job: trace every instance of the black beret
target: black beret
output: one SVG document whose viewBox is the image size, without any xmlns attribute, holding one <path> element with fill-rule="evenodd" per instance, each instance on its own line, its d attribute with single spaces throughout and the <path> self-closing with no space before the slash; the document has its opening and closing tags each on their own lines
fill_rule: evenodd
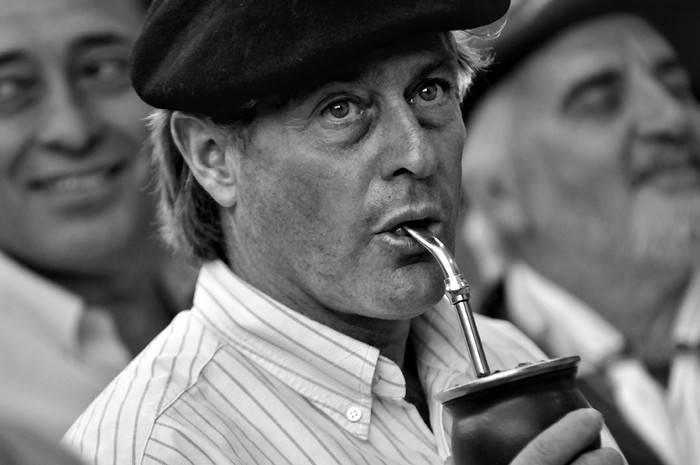
<svg viewBox="0 0 700 465">
<path fill-rule="evenodd" d="M 476 76 L 465 100 L 465 117 L 469 116 L 470 109 L 492 88 L 532 52 L 564 30 L 573 25 L 594 17 L 619 12 L 624 12 L 634 14 L 645 19 L 664 33 L 673 37 L 676 22 L 682 19 L 684 9 L 689 12 L 690 5 L 697 5 L 697 0 L 521 0 L 512 4 L 507 14 L 505 25 L 499 35 L 494 38 L 475 38 L 469 43 L 476 48 L 488 50 L 493 60 L 490 66 Z M 697 22 L 700 9 L 695 8 L 695 21 L 688 21 L 687 32 L 692 30 L 695 37 L 700 36 Z M 673 44 L 686 48 L 693 42 Z M 686 35 L 682 35 L 683 38 L 690 38 Z"/>
<path fill-rule="evenodd" d="M 131 76 L 134 87 L 143 100 L 155 107 L 213 114 L 224 114 L 237 109 L 249 100 L 306 87 L 341 64 L 391 42 L 422 33 L 476 28 L 496 21 L 507 12 L 510 0 L 153 0 L 142 32 L 135 45 L 131 59 Z"/>
</svg>

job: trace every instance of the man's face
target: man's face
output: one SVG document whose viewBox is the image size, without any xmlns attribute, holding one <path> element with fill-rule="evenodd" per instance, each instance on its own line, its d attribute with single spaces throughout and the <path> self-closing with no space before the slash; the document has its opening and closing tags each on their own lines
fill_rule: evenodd
<svg viewBox="0 0 700 465">
<path fill-rule="evenodd" d="M 522 209 L 529 214 L 529 240 L 535 254 L 593 262 L 609 268 L 618 263 L 623 269 L 668 268 L 669 264 L 688 264 L 692 245 L 700 229 L 700 160 L 698 107 L 691 94 L 688 78 L 667 42 L 645 22 L 630 15 L 615 15 L 586 22 L 567 31 L 537 52 L 505 83 L 515 97 L 513 142 Z"/>
<path fill-rule="evenodd" d="M 240 167 L 238 203 L 233 208 L 231 259 L 233 270 L 282 301 L 298 309 L 314 306 L 348 313 L 394 319 L 415 316 L 437 301 L 444 292 L 442 275 L 434 260 L 415 241 L 396 232 L 397 228 L 407 222 L 425 226 L 451 247 L 460 185 L 460 157 L 465 135 L 457 95 L 457 61 L 441 36 L 433 35 L 405 42 L 352 65 L 335 80 L 313 90 L 279 110 L 264 112 L 256 121 Z"/>
<path fill-rule="evenodd" d="M 139 29 L 144 13 L 135 0 L 4 0 L 0 12 L 0 249 L 38 268 L 78 269 L 105 266 L 104 258 L 122 251 L 137 231 L 144 228 L 149 209 L 144 188 L 147 181 L 147 159 L 139 153 L 146 134 L 143 119 L 149 110 L 131 89 L 126 68 L 128 54 Z"/>
</svg>

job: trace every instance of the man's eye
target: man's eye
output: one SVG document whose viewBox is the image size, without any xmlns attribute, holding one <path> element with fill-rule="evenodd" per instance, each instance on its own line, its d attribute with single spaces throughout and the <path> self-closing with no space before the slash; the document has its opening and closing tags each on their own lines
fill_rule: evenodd
<svg viewBox="0 0 700 465">
<path fill-rule="evenodd" d="M 328 113 L 335 118 L 341 119 L 347 116 L 350 111 L 350 107 L 348 102 L 344 101 L 342 102 L 338 102 L 331 105 L 328 109 Z"/>
<path fill-rule="evenodd" d="M 101 89 L 105 90 L 122 88 L 129 85 L 129 80 L 127 62 L 126 58 L 108 58 L 104 59 L 98 59 L 85 63 L 80 69 L 80 78 L 84 85 L 93 88 Z"/>
<path fill-rule="evenodd" d="M 422 87 L 419 91 L 417 95 L 424 101 L 432 101 L 437 99 L 441 97 L 443 93 L 442 87 L 435 83 L 431 83 Z"/>
<path fill-rule="evenodd" d="M 10 100 L 18 95 L 20 91 L 19 83 L 15 80 L 9 79 L 2 79 L 0 82 L 0 102 L 5 102 Z"/>
<path fill-rule="evenodd" d="M 573 98 L 567 99 L 563 107 L 565 112 L 572 115 L 585 118 L 592 117 L 604 117 L 612 115 L 619 111 L 623 107 L 625 100 L 625 91 L 619 83 L 612 83 L 614 84 L 597 85 L 580 92 Z"/>
<path fill-rule="evenodd" d="M 3 110 L 9 111 L 21 108 L 34 98 L 37 83 L 32 79 L 0 78 L 0 111 Z"/>
<path fill-rule="evenodd" d="M 444 82 L 441 80 L 434 80 L 423 83 L 419 86 L 413 97 L 410 98 L 409 103 L 417 105 L 426 104 L 433 105 L 442 103 L 448 94 L 451 86 L 448 82 Z"/>
<path fill-rule="evenodd" d="M 331 120 L 346 120 L 357 116 L 362 113 L 357 104 L 347 99 L 341 99 L 333 102 L 326 106 L 322 112 L 325 117 Z"/>
<path fill-rule="evenodd" d="M 126 62 L 119 60 L 106 60 L 92 64 L 86 68 L 87 73 L 103 80 L 109 79 L 113 79 L 116 77 L 120 77 L 126 72 Z"/>
</svg>

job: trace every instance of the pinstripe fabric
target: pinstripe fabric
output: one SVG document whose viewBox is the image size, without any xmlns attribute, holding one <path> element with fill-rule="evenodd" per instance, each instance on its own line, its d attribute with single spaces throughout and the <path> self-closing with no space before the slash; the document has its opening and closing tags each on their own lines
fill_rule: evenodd
<svg viewBox="0 0 700 465">
<path fill-rule="evenodd" d="M 442 410 L 436 401 L 430 401 L 432 433 L 411 403 L 404 401 L 405 383 L 400 368 L 379 354 L 378 350 L 301 316 L 240 281 L 219 261 L 203 266 L 191 311 L 182 313 L 108 387 L 83 414 L 65 436 L 64 442 L 87 462 L 98 464 L 324 464 L 441 464 L 450 451 L 443 425 Z M 413 322 L 419 373 L 428 397 L 465 378 L 468 367 L 457 318 L 452 308 L 438 308 Z M 506 323 L 479 319 L 482 336 L 492 340 L 495 351 L 487 343 L 487 352 L 494 368 L 510 368 L 522 361 L 542 358 L 539 352 Z"/>
</svg>

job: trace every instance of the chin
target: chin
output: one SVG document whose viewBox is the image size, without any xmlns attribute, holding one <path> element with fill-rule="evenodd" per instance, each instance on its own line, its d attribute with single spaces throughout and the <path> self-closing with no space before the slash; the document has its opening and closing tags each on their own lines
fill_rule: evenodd
<svg viewBox="0 0 700 465">
<path fill-rule="evenodd" d="M 37 268 L 78 275 L 88 273 L 101 274 L 107 270 L 112 270 L 120 259 L 120 254 L 115 250 L 107 249 L 100 245 L 93 247 L 75 248 L 66 247 L 61 250 L 49 249 L 44 249 L 44 253 L 38 256 L 29 257 L 28 261 L 32 262 Z"/>
<path fill-rule="evenodd" d="M 394 319 L 400 319 L 413 318 L 421 315 L 439 302 L 444 295 L 445 291 L 444 283 L 442 278 L 438 280 L 422 281 L 402 291 L 398 288 L 384 299 L 387 309 L 391 309 L 391 315 L 399 316 Z"/>
<path fill-rule="evenodd" d="M 444 277 L 437 263 L 427 260 L 408 264 L 394 265 L 379 271 L 367 272 L 367 270 L 355 274 L 349 280 L 350 286 L 341 292 L 344 296 L 343 306 L 348 307 L 348 311 L 356 312 L 377 318 L 391 320 L 398 320 L 412 318 L 419 316 L 438 303 L 445 293 Z"/>
<path fill-rule="evenodd" d="M 57 230 L 55 235 L 42 241 L 40 246 L 35 249 L 40 252 L 37 260 L 45 262 L 47 266 L 80 272 L 97 272 L 112 268 L 117 264 L 122 263 L 128 258 L 144 248 L 142 236 L 137 229 L 122 224 L 105 227 L 69 228 Z"/>
</svg>

